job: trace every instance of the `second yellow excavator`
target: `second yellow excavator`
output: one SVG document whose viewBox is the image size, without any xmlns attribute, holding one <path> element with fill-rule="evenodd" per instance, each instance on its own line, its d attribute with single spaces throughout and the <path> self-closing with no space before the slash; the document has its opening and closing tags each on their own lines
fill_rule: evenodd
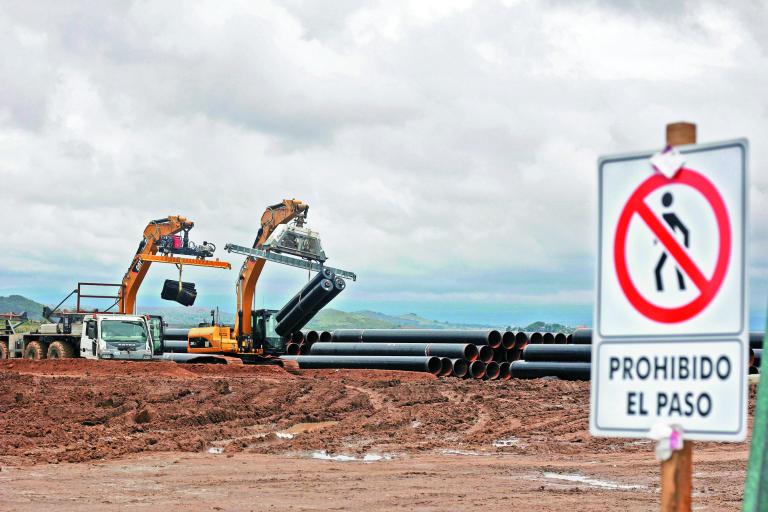
<svg viewBox="0 0 768 512">
<path fill-rule="evenodd" d="M 250 357 L 255 360 L 267 355 L 284 353 L 284 338 L 275 332 L 277 310 L 265 309 L 253 310 L 256 285 L 266 262 L 270 261 L 319 272 L 332 271 L 335 275 L 356 280 L 355 273 L 323 266 L 326 259 L 319 236 L 304 226 L 309 207 L 299 199 L 285 199 L 280 203 L 267 207 L 261 218 L 260 228 L 251 248 L 230 244 L 224 246 L 227 251 L 247 255 L 241 268 L 236 285 L 236 296 L 237 310 L 234 327 L 216 324 L 190 329 L 188 335 L 188 353 L 233 354 L 247 361 Z"/>
</svg>

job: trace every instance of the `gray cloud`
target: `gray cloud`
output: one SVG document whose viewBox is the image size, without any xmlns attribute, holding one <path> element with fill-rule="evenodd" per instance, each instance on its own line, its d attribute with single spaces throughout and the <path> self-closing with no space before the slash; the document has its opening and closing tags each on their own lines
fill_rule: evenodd
<svg viewBox="0 0 768 512">
<path fill-rule="evenodd" d="M 591 292 L 594 243 L 595 162 L 599 155 L 662 146 L 664 123 L 682 119 L 698 122 L 702 142 L 748 135 L 752 144 L 752 289 L 755 297 L 765 296 L 768 264 L 768 177 L 762 169 L 766 156 L 766 46 L 759 20 L 765 20 L 765 8 L 753 4 L 693 3 L 671 10 L 656 2 L 617 6 L 608 2 L 531 4 L 524 2 L 293 2 L 174 3 L 124 2 L 9 3 L 0 8 L 0 42 L 6 50 L 0 69 L 3 91 L 0 106 L 0 173 L 6 194 L 0 202 L 0 218 L 11 227 L 0 253 L 0 293 L 68 289 L 77 279 L 120 279 L 146 220 L 178 212 L 195 220 L 194 239 L 250 243 L 265 205 L 294 196 L 312 204 L 310 222 L 321 234 L 333 264 L 354 269 L 362 276 L 345 300 L 444 303 L 449 310 L 463 295 L 471 308 L 504 300 L 584 302 Z M 236 270 L 194 274 L 214 298 L 229 297 Z M 270 268 L 260 292 L 287 295 L 304 276 Z M 153 280 L 174 273 L 169 269 L 153 269 Z"/>
</svg>

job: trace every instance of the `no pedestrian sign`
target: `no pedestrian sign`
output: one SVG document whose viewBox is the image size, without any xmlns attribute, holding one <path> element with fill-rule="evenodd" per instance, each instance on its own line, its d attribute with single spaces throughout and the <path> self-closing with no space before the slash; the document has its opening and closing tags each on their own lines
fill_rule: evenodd
<svg viewBox="0 0 768 512">
<path fill-rule="evenodd" d="M 747 141 L 738 140 L 720 143 L 677 147 L 685 162 L 671 178 L 654 170 L 650 162 L 651 152 L 601 158 L 599 165 L 599 213 L 598 276 L 592 356 L 591 431 L 596 436 L 644 437 L 656 422 L 682 426 L 687 439 L 741 441 L 746 436 L 746 386 L 748 343 L 745 265 L 745 240 L 747 213 Z"/>
</svg>

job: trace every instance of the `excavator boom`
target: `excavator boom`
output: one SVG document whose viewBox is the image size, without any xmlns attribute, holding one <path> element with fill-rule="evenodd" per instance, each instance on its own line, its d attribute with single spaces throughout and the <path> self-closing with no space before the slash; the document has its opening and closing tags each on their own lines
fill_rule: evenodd
<svg viewBox="0 0 768 512">
<path fill-rule="evenodd" d="M 267 260 L 250 257 L 247 257 L 240 271 L 236 287 L 237 297 L 237 316 L 235 322 L 235 336 L 239 339 L 252 337 L 253 328 L 251 314 L 256 284 Z M 267 207 L 261 218 L 261 226 L 254 242 L 253 249 L 262 246 L 269 238 L 279 225 L 286 224 L 300 215 L 305 216 L 309 207 L 300 200 L 292 199 L 285 199 L 281 203 Z"/>
</svg>

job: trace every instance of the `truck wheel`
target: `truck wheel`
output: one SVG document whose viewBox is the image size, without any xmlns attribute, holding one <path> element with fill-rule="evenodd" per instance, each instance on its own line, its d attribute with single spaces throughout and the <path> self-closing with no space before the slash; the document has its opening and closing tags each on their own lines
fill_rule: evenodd
<svg viewBox="0 0 768 512">
<path fill-rule="evenodd" d="M 0 359 L 8 359 L 9 357 L 9 353 L 8 342 L 6 341 L 0 341 Z"/>
<path fill-rule="evenodd" d="M 24 353 L 24 359 L 40 360 L 46 358 L 46 354 L 41 343 L 37 341 L 32 341 L 26 346 Z"/>
<path fill-rule="evenodd" d="M 57 359 L 74 358 L 74 351 L 72 347 L 69 343 L 58 341 L 54 341 L 56 342 L 51 343 L 48 349 L 47 354 L 47 359 Z"/>
</svg>

